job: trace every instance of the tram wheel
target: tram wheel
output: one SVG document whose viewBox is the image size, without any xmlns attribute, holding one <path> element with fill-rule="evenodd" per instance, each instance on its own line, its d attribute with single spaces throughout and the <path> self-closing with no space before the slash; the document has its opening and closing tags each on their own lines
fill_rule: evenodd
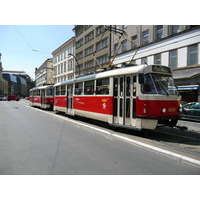
<svg viewBox="0 0 200 200">
<path fill-rule="evenodd" d="M 173 119 L 169 120 L 166 124 L 166 125 L 171 127 L 176 126 L 176 125 L 178 121 L 177 119 Z"/>
</svg>

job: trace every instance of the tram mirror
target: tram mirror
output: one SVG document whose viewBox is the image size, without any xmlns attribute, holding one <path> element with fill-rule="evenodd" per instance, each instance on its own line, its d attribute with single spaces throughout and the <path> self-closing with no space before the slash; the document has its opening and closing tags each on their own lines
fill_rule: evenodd
<svg viewBox="0 0 200 200">
<path fill-rule="evenodd" d="M 139 73 L 138 77 L 139 75 L 139 84 L 144 84 L 144 74 L 143 73 Z"/>
</svg>

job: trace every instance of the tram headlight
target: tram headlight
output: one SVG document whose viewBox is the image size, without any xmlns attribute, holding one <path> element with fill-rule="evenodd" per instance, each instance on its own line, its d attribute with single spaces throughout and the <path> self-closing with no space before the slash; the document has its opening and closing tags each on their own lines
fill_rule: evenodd
<svg viewBox="0 0 200 200">
<path fill-rule="evenodd" d="M 162 108 L 161 111 L 162 113 L 166 113 L 166 108 Z"/>
</svg>

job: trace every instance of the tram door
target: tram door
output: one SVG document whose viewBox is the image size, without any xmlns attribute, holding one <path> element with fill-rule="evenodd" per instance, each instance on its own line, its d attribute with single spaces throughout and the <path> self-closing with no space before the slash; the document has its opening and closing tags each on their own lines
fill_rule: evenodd
<svg viewBox="0 0 200 200">
<path fill-rule="evenodd" d="M 68 85 L 67 88 L 67 113 L 69 114 L 73 114 L 73 85 L 71 84 L 72 85 Z"/>
<path fill-rule="evenodd" d="M 44 105 L 45 103 L 45 90 L 43 88 L 41 91 L 41 105 Z"/>
<path fill-rule="evenodd" d="M 136 115 L 136 76 L 132 76 L 124 76 L 114 77 L 113 92 L 114 90 L 114 121 L 113 119 L 114 124 L 126 125 L 135 126 L 136 124 L 136 119 L 135 121 Z"/>
</svg>

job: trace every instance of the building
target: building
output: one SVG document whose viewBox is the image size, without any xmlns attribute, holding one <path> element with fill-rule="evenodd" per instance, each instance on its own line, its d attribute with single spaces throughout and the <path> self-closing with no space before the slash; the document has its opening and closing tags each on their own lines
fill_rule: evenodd
<svg viewBox="0 0 200 200">
<path fill-rule="evenodd" d="M 121 44 L 118 54 L 114 62 L 117 65 L 123 67 L 123 63 L 133 60 L 132 63 L 141 64 L 145 63 L 150 64 L 159 64 L 166 65 L 171 67 L 173 71 L 173 76 L 184 101 L 200 101 L 200 25 L 115 25 L 114 27 L 121 30 L 125 31 L 129 37 L 123 37 L 120 43 L 113 35 L 111 38 L 111 47 L 112 51 L 111 56 L 114 56 L 114 52 L 116 52 Z M 133 54 L 135 56 L 133 59 Z M 134 44 L 138 44 L 138 46 Z"/>
<path fill-rule="evenodd" d="M 54 83 L 61 82 L 67 80 L 73 79 L 75 76 L 75 71 L 74 67 L 75 63 L 75 58 L 74 54 L 75 54 L 74 46 L 74 42 L 75 38 L 73 37 L 67 41 L 55 50 L 52 52 L 53 58 L 53 66 L 54 76 L 53 74 Z"/>
<path fill-rule="evenodd" d="M 46 60 L 40 67 L 35 69 L 35 86 L 40 86 L 54 84 L 53 75 L 53 60 L 54 59 L 50 58 Z"/>
<path fill-rule="evenodd" d="M 97 70 L 106 65 L 108 65 L 109 61 L 110 51 L 110 36 L 109 32 L 103 32 L 107 25 L 76 25 L 73 30 L 74 30 L 75 34 L 75 56 L 78 62 L 77 64 L 76 62 L 76 75 L 84 75 L 89 74 L 96 73 Z"/>
<path fill-rule="evenodd" d="M 19 95 L 20 97 L 24 97 L 29 96 L 29 91 L 33 86 L 34 88 L 35 82 L 23 71 L 14 71 L 4 70 L 2 73 L 3 78 L 8 81 L 7 94 L 4 95 L 10 94 L 8 95 Z"/>
</svg>

